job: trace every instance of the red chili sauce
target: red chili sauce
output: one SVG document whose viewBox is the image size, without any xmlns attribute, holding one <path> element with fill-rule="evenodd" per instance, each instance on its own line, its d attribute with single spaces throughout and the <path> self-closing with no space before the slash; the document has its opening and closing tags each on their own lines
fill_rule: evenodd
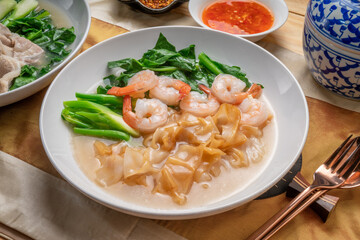
<svg viewBox="0 0 360 240">
<path fill-rule="evenodd" d="M 268 8 L 261 4 L 257 2 L 250 0 L 222 0 L 209 5 L 203 12 L 202 18 L 204 23 L 211 28 L 227 32 L 234 34 L 251 34 L 263 32 L 271 28 L 274 22 L 274 18 L 272 14 Z"/>
</svg>

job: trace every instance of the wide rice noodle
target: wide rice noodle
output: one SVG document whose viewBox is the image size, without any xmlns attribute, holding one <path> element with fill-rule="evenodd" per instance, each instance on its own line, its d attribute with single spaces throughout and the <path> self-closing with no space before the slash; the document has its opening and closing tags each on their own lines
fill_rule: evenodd
<svg viewBox="0 0 360 240">
<path fill-rule="evenodd" d="M 101 166 L 96 172 L 97 182 L 104 186 L 109 186 L 121 181 L 129 185 L 142 185 L 147 186 L 147 178 L 151 177 L 154 183 L 153 193 L 159 193 L 171 196 L 174 202 L 181 204 L 186 204 L 186 196 L 189 192 L 194 182 L 200 183 L 210 181 L 221 174 L 221 168 L 229 166 L 236 168 L 248 167 L 252 161 L 258 162 L 264 154 L 264 148 L 261 140 L 262 132 L 260 128 L 240 124 L 241 114 L 236 106 L 229 104 L 222 104 L 218 111 L 215 115 L 204 118 L 196 117 L 188 113 L 173 113 L 167 125 L 159 128 L 152 134 L 144 136 L 143 147 L 130 147 L 124 142 L 107 146 L 103 142 L 96 141 L 94 145 L 96 157 L 100 160 Z"/>
</svg>

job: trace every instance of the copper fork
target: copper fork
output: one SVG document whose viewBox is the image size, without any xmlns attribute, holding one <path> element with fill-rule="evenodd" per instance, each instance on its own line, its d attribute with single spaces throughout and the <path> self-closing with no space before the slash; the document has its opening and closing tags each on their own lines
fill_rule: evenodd
<svg viewBox="0 0 360 240">
<path fill-rule="evenodd" d="M 267 239 L 271 237 L 285 225 L 310 205 L 329 190 L 330 189 L 323 189 L 325 190 L 320 190 L 316 192 L 310 197 L 304 201 L 299 205 L 291 212 L 280 222 L 266 235 L 262 239 Z M 359 167 L 360 165 L 358 165 L 358 169 L 351 175 L 341 187 L 343 189 L 356 187 L 360 186 L 360 171 Z"/>
<path fill-rule="evenodd" d="M 360 136 L 350 140 L 353 136 L 349 136 L 338 148 L 315 172 L 313 176 L 313 183 L 296 197 L 290 203 L 271 218 L 247 239 L 268 239 L 270 233 L 276 225 L 280 222 L 301 203 L 313 193 L 319 190 L 319 189 L 328 190 L 340 187 L 348 179 L 359 164 L 360 140 Z M 355 143 L 356 149 L 350 153 L 351 148 L 352 150 Z M 274 234 L 274 232 L 270 235 Z"/>
</svg>

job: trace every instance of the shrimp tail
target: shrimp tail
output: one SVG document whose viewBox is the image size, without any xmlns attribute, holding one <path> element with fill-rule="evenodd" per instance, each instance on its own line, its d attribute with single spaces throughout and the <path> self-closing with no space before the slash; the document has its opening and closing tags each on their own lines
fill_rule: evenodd
<svg viewBox="0 0 360 240">
<path fill-rule="evenodd" d="M 179 92 L 180 96 L 180 100 L 184 98 L 184 97 L 190 93 L 191 89 L 191 87 L 187 84 L 185 85 L 184 86 L 180 88 Z"/>
<path fill-rule="evenodd" d="M 208 99 L 212 99 L 218 102 L 217 98 L 212 94 L 211 89 L 206 86 L 207 85 L 199 84 L 198 86 L 200 89 L 201 90 L 207 94 L 208 98 Z"/>
<path fill-rule="evenodd" d="M 184 82 L 180 80 L 177 80 L 174 85 L 175 89 L 177 89 L 179 92 L 179 96 L 180 94 L 179 100 L 183 99 L 184 97 L 190 93 L 191 89 L 190 85 L 189 85 Z"/>
<path fill-rule="evenodd" d="M 261 86 L 255 83 L 253 84 L 252 85 L 248 90 L 247 89 L 248 94 L 255 98 L 261 97 L 260 96 L 262 92 L 262 90 Z"/>
<path fill-rule="evenodd" d="M 143 89 L 141 85 L 141 83 L 134 83 L 136 84 L 129 85 L 125 87 L 112 87 L 112 88 L 108 90 L 107 94 L 112 95 L 119 96 L 130 95 L 134 94 Z"/>
<path fill-rule="evenodd" d="M 244 92 L 236 94 L 236 102 L 233 104 L 237 105 L 242 103 L 244 99 L 245 100 L 250 94 L 247 92 Z"/>
<path fill-rule="evenodd" d="M 125 95 L 123 101 L 123 118 L 126 123 L 130 126 L 135 129 L 137 129 L 136 121 L 136 117 L 134 113 L 132 111 L 131 98 L 129 95 Z"/>
<path fill-rule="evenodd" d="M 262 89 L 260 85 L 254 83 L 246 92 L 243 92 L 236 95 L 236 103 L 234 104 L 241 104 L 243 100 L 247 98 L 249 96 L 253 96 L 251 97 L 256 98 L 260 97 L 261 93 L 262 93 Z"/>
<path fill-rule="evenodd" d="M 199 84 L 198 86 L 200 89 L 201 90 L 207 94 L 207 95 L 211 95 L 211 90 L 206 86 L 202 84 Z"/>
</svg>

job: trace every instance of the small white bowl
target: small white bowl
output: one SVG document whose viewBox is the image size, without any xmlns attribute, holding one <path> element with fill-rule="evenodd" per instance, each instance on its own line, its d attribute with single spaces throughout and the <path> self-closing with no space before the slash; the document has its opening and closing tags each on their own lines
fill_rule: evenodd
<svg viewBox="0 0 360 240">
<path fill-rule="evenodd" d="M 259 41 L 263 38 L 268 34 L 276 30 L 282 26 L 286 21 L 288 17 L 288 8 L 286 4 L 283 0 L 254 0 L 266 6 L 272 13 L 274 17 L 274 22 L 272 27 L 268 30 L 260 33 L 243 35 L 241 34 L 232 34 L 244 38 L 253 42 Z M 210 29 L 212 29 L 202 21 L 202 14 L 205 8 L 211 4 L 220 1 L 225 1 L 223 0 L 189 0 L 189 11 L 192 17 L 197 23 L 203 27 Z M 252 0 L 242 0 L 245 1 L 254 1 Z"/>
</svg>

